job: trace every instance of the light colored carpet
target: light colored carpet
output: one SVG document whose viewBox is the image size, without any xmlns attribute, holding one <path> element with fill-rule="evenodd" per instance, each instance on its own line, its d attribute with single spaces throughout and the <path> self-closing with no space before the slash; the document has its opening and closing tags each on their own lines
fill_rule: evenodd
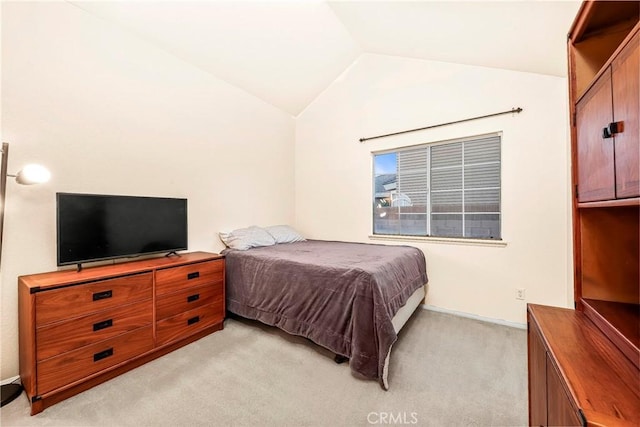
<svg viewBox="0 0 640 427">
<path fill-rule="evenodd" d="M 331 353 L 302 338 L 289 336 L 275 329 L 248 320 L 226 319 L 225 329 L 58 404 L 33 417 L 29 416 L 29 405 L 25 394 L 0 410 L 1 426 L 335 426 L 400 424 L 443 426 L 514 426 L 527 424 L 526 331 L 435 312 L 419 309 L 402 330 L 392 353 L 390 367 L 390 391 L 383 391 L 376 381 L 362 380 L 351 375 L 348 364 L 336 365 Z"/>
</svg>

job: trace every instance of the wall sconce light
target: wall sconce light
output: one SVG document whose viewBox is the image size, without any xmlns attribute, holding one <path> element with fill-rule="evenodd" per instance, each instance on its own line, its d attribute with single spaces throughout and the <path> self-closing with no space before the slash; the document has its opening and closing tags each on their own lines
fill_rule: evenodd
<svg viewBox="0 0 640 427">
<path fill-rule="evenodd" d="M 50 178 L 50 172 L 43 166 L 32 164 L 26 166 L 16 174 L 12 175 L 7 173 L 7 168 L 9 149 L 9 144 L 3 142 L 1 151 L 2 155 L 2 160 L 0 166 L 0 262 L 2 253 L 2 242 L 6 187 L 6 181 L 7 177 L 14 177 L 17 183 L 25 185 L 29 185 L 47 182 Z M 4 406 L 19 396 L 22 392 L 22 385 L 18 383 L 12 383 L 10 384 L 5 384 L 0 387 L 1 391 L 1 401 L 0 406 Z"/>
</svg>

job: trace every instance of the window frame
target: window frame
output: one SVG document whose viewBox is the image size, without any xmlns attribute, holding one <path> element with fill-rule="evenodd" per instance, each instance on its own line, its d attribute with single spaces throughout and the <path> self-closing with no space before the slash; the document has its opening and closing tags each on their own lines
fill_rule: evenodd
<svg viewBox="0 0 640 427">
<path fill-rule="evenodd" d="M 472 244 L 484 246 L 507 246 L 504 237 L 503 222 L 504 218 L 503 203 L 503 131 L 496 131 L 487 133 L 444 140 L 422 143 L 371 151 L 371 172 L 372 179 L 371 210 L 370 239 L 379 240 L 431 241 L 441 243 L 455 243 Z M 499 238 L 486 238 L 455 236 L 432 236 L 432 205 L 431 159 L 432 154 L 431 147 L 485 139 L 492 137 L 499 138 L 500 155 L 499 160 L 499 197 L 498 201 L 499 207 L 498 212 L 480 212 L 480 214 L 499 214 Z M 426 227 L 426 235 L 389 234 L 375 233 L 376 207 L 376 201 L 375 162 L 376 156 L 404 151 L 414 150 L 421 147 L 427 147 L 427 178 Z M 462 229 L 464 234 L 465 216 L 464 205 L 462 211 Z M 462 168 L 464 171 L 464 150 L 463 152 Z M 464 195 L 465 189 L 463 184 L 461 191 Z"/>
</svg>

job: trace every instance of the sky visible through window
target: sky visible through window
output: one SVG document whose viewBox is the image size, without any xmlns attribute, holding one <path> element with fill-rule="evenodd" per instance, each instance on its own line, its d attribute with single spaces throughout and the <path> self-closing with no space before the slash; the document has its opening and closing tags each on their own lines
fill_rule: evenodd
<svg viewBox="0 0 640 427">
<path fill-rule="evenodd" d="M 374 156 L 374 175 L 376 176 L 384 174 L 394 174 L 397 172 L 396 159 L 396 153 L 394 152 L 392 153 L 382 154 Z"/>
</svg>

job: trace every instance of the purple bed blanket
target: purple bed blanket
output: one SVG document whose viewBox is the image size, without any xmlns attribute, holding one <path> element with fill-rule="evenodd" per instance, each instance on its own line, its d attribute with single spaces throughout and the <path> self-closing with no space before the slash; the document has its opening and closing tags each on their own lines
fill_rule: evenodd
<svg viewBox="0 0 640 427">
<path fill-rule="evenodd" d="M 305 337 L 337 354 L 349 357 L 351 370 L 368 378 L 378 379 L 384 389 L 383 374 L 385 359 L 397 337 L 391 319 L 417 289 L 427 283 L 426 262 L 423 252 L 414 247 L 311 240 L 307 241 L 254 248 L 244 251 L 226 249 L 226 308 L 232 313 L 277 327 L 288 333 Z"/>
</svg>

